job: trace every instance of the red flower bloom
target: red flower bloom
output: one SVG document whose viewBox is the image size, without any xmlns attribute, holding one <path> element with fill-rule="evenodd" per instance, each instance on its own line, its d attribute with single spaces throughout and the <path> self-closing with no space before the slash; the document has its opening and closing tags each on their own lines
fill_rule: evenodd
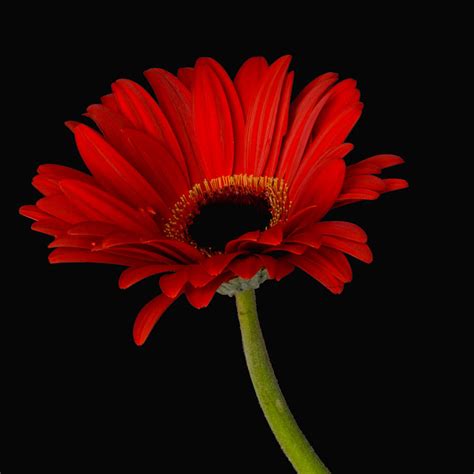
<svg viewBox="0 0 474 474">
<path fill-rule="evenodd" d="M 44 196 L 34 205 L 21 207 L 21 213 L 34 220 L 33 229 L 54 236 L 50 263 L 81 262 L 110 263 L 128 267 L 120 277 L 120 288 L 126 288 L 147 277 L 161 275 L 159 282 L 162 292 L 142 309 L 135 322 L 134 337 L 137 344 L 142 344 L 159 318 L 170 304 L 183 293 L 195 308 L 206 307 L 217 290 L 232 293 L 232 280 L 240 276 L 239 285 L 255 276 L 280 280 L 298 266 L 334 293 L 340 293 L 352 276 L 346 254 L 368 263 L 372 260 L 364 231 L 352 223 L 321 220 L 331 208 L 363 200 L 374 200 L 382 193 L 407 187 L 405 180 L 378 178 L 382 169 L 402 163 L 402 159 L 393 155 L 378 155 L 347 167 L 343 159 L 354 147 L 344 141 L 361 114 L 362 107 L 355 81 L 348 79 L 338 82 L 337 74 L 327 73 L 315 79 L 291 102 L 293 72 L 288 72 L 290 57 L 286 56 L 269 65 L 262 57 L 251 58 L 241 67 L 233 82 L 218 63 L 208 58 L 199 59 L 194 68 L 179 69 L 177 77 L 161 69 L 151 69 L 145 74 L 153 89 L 157 100 L 138 84 L 128 80 L 118 80 L 112 87 L 112 93 L 102 98 L 101 104 L 89 106 L 86 115 L 96 123 L 101 133 L 83 124 L 69 122 L 80 153 L 91 174 L 56 165 L 41 165 L 32 183 Z"/>
</svg>

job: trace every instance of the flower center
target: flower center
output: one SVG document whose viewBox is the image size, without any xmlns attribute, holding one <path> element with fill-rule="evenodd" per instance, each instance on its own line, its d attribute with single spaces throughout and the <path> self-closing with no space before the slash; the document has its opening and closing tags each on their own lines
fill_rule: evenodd
<svg viewBox="0 0 474 474">
<path fill-rule="evenodd" d="M 268 202 L 263 197 L 250 195 L 246 196 L 231 195 L 223 199 L 218 196 L 202 205 L 188 228 L 189 235 L 199 248 L 208 249 L 212 251 L 223 251 L 227 242 L 249 231 L 258 230 L 263 230 L 269 225 L 271 218 Z"/>
<path fill-rule="evenodd" d="M 264 177 L 257 177 L 245 175 L 232 175 L 205 181 L 194 186 L 187 195 L 183 195 L 175 205 L 172 211 L 172 216 L 164 226 L 164 232 L 168 237 L 190 243 L 206 253 L 216 253 L 224 250 L 226 243 L 249 231 L 258 230 L 263 230 L 274 225 L 279 222 L 286 220 L 290 205 L 288 201 L 287 185 L 280 178 Z"/>
</svg>

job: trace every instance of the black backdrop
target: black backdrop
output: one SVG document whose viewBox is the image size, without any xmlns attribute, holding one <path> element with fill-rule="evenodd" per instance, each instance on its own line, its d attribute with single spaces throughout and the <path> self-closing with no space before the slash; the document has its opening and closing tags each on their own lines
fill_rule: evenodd
<svg viewBox="0 0 474 474">
<path fill-rule="evenodd" d="M 109 91 L 110 82 L 125 76 L 144 84 L 142 71 L 155 66 L 175 71 L 177 67 L 191 65 L 198 56 L 214 56 L 232 73 L 250 55 L 265 55 L 270 61 L 285 53 L 294 55 L 295 91 L 317 75 L 331 70 L 358 80 L 366 110 L 349 139 L 356 147 L 349 159 L 355 161 L 381 152 L 403 155 L 408 163 L 386 174 L 409 179 L 411 188 L 383 196 L 378 201 L 349 206 L 332 213 L 332 217 L 357 223 L 367 230 L 375 258 L 370 266 L 353 261 L 354 279 L 340 296 L 333 296 L 299 270 L 278 284 L 268 281 L 257 293 L 261 321 L 274 367 L 287 400 L 307 437 L 332 472 L 398 472 L 408 458 L 417 457 L 424 406 L 423 382 L 429 370 L 422 348 L 428 314 L 414 309 L 420 300 L 420 230 L 423 220 L 419 187 L 422 168 L 429 162 L 424 147 L 424 88 L 434 44 L 410 30 L 410 23 L 383 24 L 362 39 L 356 32 L 319 35 L 313 30 L 295 36 L 279 25 L 271 35 L 254 29 L 250 38 L 246 26 L 175 32 L 162 17 L 159 28 L 132 34 L 123 23 L 107 30 L 96 22 L 71 30 L 68 24 L 43 25 L 50 35 L 32 35 L 17 59 L 15 81 L 24 89 L 15 107 L 29 109 L 14 126 L 19 135 L 13 151 L 15 199 L 10 211 L 39 197 L 29 183 L 40 163 L 57 163 L 81 167 L 71 134 L 63 125 L 63 120 L 78 119 L 87 106 Z M 168 310 L 145 345 L 139 349 L 132 341 L 131 330 L 135 314 L 158 291 L 153 279 L 123 292 L 117 288 L 118 267 L 82 264 L 49 266 L 47 259 L 48 237 L 29 231 L 30 221 L 14 215 L 14 230 L 6 257 L 11 266 L 8 294 L 13 304 L 5 318 L 14 327 L 6 333 L 9 344 L 6 372 L 11 400 L 6 417 L 12 415 L 6 452 L 13 465 L 29 464 L 69 473 L 68 466 L 82 466 L 85 472 L 114 472 L 114 466 L 133 465 L 127 472 L 292 472 L 265 422 L 252 389 L 243 358 L 233 300 L 217 295 L 208 308 L 197 311 L 182 298 Z"/>
</svg>

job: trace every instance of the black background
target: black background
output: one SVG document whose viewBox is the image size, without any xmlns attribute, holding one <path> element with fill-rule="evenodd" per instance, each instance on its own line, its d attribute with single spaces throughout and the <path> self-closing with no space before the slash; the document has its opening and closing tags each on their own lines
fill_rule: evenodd
<svg viewBox="0 0 474 474">
<path fill-rule="evenodd" d="M 410 460 L 414 472 L 424 463 L 420 442 L 427 412 L 425 383 L 433 370 L 424 347 L 429 336 L 429 312 L 419 308 L 428 291 L 419 285 L 428 248 L 422 244 L 427 215 L 421 189 L 431 159 L 425 147 L 429 136 L 426 105 L 432 96 L 426 79 L 434 70 L 435 39 L 427 30 L 421 34 L 407 19 L 391 24 L 386 15 L 367 27 L 348 31 L 336 23 L 323 34 L 316 25 L 291 32 L 282 20 L 265 31 L 256 24 L 196 26 L 190 31 L 175 18 L 160 17 L 157 27 L 134 25 L 102 19 L 73 28 L 71 22 L 46 22 L 29 36 L 28 46 L 16 58 L 14 83 L 23 89 L 12 111 L 18 115 L 13 155 L 15 192 L 11 211 L 40 197 L 29 183 L 40 163 L 57 163 L 82 167 L 70 133 L 63 125 L 63 120 L 78 119 L 87 106 L 109 91 L 110 83 L 122 76 L 146 84 L 141 72 L 153 66 L 172 70 L 192 64 L 198 56 L 213 56 L 233 74 L 248 56 L 265 55 L 270 62 L 283 54 L 292 54 L 297 90 L 317 75 L 331 70 L 358 80 L 366 108 L 350 139 L 357 146 L 348 159 L 352 162 L 379 153 L 396 153 L 406 158 L 406 164 L 386 174 L 409 179 L 410 189 L 384 195 L 380 200 L 344 207 L 328 217 L 356 222 L 367 231 L 375 259 L 370 266 L 353 261 L 354 279 L 341 295 L 335 297 L 299 270 L 278 284 L 268 281 L 257 293 L 261 321 L 274 367 L 288 402 L 307 437 L 332 472 L 396 472 Z M 143 348 L 134 346 L 131 330 L 136 313 L 158 290 L 153 278 L 124 292 L 117 288 L 118 267 L 91 265 L 48 265 L 47 258 L 49 237 L 29 231 L 30 221 L 14 215 L 7 269 L 12 307 L 4 319 L 13 326 L 6 334 L 9 344 L 6 366 L 11 399 L 7 415 L 13 415 L 7 452 L 16 466 L 33 461 L 36 466 L 69 473 L 65 466 L 82 466 L 86 472 L 113 472 L 115 466 L 134 465 L 127 472 L 293 472 L 272 436 L 259 409 L 243 359 L 233 299 L 217 295 L 208 308 L 198 311 L 181 299 L 167 311 Z"/>
</svg>

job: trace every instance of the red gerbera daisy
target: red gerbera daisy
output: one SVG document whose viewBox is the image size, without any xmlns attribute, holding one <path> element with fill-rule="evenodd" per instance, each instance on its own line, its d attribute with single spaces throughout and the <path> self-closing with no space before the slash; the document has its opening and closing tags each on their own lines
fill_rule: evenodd
<svg viewBox="0 0 474 474">
<path fill-rule="evenodd" d="M 346 254 L 368 263 L 372 260 L 365 232 L 355 224 L 322 220 L 331 208 L 363 200 L 374 200 L 383 193 L 407 187 L 406 181 L 399 179 L 382 179 L 377 176 L 384 169 L 404 162 L 398 155 L 377 155 L 347 167 L 343 159 L 354 147 L 344 141 L 363 111 L 355 81 L 350 78 L 339 82 L 337 74 L 327 73 L 315 79 L 292 101 L 293 72 L 288 72 L 290 57 L 284 56 L 269 66 L 264 58 L 254 57 L 243 64 L 233 81 L 215 60 L 200 58 L 194 68 L 181 68 L 176 76 L 162 69 L 151 69 L 145 73 L 155 93 L 156 100 L 141 86 L 129 80 L 120 80 L 112 85 L 112 94 L 103 97 L 100 104 L 90 106 L 85 114 L 97 124 L 100 133 L 88 126 L 74 122 L 67 123 L 75 136 L 77 146 L 90 174 L 59 165 L 41 165 L 32 183 L 44 196 L 34 205 L 21 207 L 21 213 L 35 220 L 32 229 L 54 236 L 50 263 L 81 262 L 108 263 L 127 267 L 120 277 L 120 288 L 127 288 L 147 277 L 160 275 L 159 284 L 162 292 L 142 309 L 135 322 L 134 337 L 137 344 L 142 344 L 163 312 L 183 293 L 195 308 L 206 307 L 216 292 L 232 295 L 241 289 L 255 288 L 267 278 L 280 280 L 298 266 L 334 293 L 340 293 L 352 276 Z"/>
</svg>

